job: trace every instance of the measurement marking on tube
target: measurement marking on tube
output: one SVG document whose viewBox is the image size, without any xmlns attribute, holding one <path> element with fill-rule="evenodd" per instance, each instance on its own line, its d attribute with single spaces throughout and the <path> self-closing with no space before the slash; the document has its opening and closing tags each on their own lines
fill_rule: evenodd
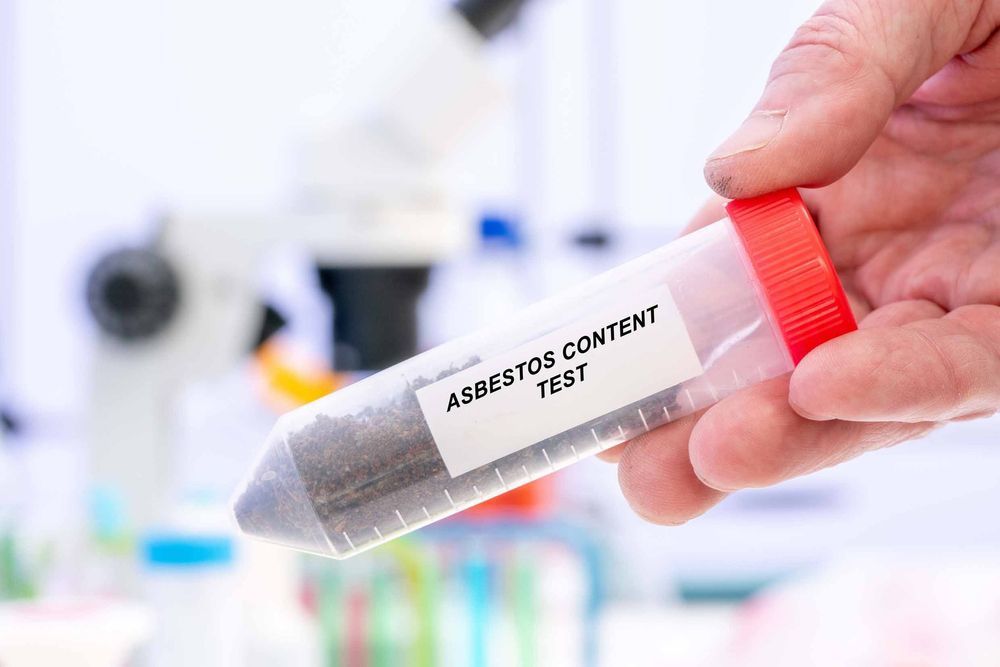
<svg viewBox="0 0 1000 667">
<path fill-rule="evenodd" d="M 672 421 L 672 418 L 668 409 L 664 406 L 663 409 L 665 415 L 668 421 Z"/>
<path fill-rule="evenodd" d="M 427 519 L 431 519 L 431 516 L 426 507 L 427 506 L 422 506 L 422 510 L 425 515 Z"/>
<path fill-rule="evenodd" d="M 762 366 L 757 366 L 758 376 L 760 381 L 764 381 L 765 379 L 765 374 L 764 370 Z"/>
<path fill-rule="evenodd" d="M 743 383 L 741 381 L 735 369 L 734 370 L 733 368 L 732 373 L 734 380 L 734 382 L 736 387 L 741 387 Z"/>
<path fill-rule="evenodd" d="M 641 409 L 638 409 L 638 412 L 644 426 L 646 432 L 649 432 L 649 426 L 645 417 Z"/>
<path fill-rule="evenodd" d="M 473 489 L 477 496 L 477 497 L 481 497 L 482 495 L 481 491 L 480 490 L 477 485 L 473 485 Z"/>
<path fill-rule="evenodd" d="M 522 464 L 522 470 L 524 471 L 527 481 L 532 481 L 532 477 L 528 470 L 527 471 L 526 465 Z"/>
<path fill-rule="evenodd" d="M 550 469 L 554 471 L 555 469 L 553 464 L 545 448 L 542 448 L 541 452 L 542 450 L 543 455 L 547 462 Z"/>
<path fill-rule="evenodd" d="M 330 549 L 332 554 L 337 554 L 341 551 L 334 544 L 325 530 L 320 531 L 322 535 L 324 540 Z"/>
<path fill-rule="evenodd" d="M 508 487 L 499 469 L 500 468 L 495 468 L 495 471 L 501 483 L 504 490 L 508 490 Z"/>
<path fill-rule="evenodd" d="M 579 453 L 577 451 L 574 445 L 570 445 L 570 447 L 577 461 L 581 460 L 580 459 Z"/>
<path fill-rule="evenodd" d="M 623 429 L 622 425 L 619 425 L 619 431 L 621 438 L 623 442 L 627 439 Z"/>
<path fill-rule="evenodd" d="M 685 390 L 684 392 L 691 406 L 692 410 L 694 410 L 695 406 L 690 390 L 686 389 Z"/>
<path fill-rule="evenodd" d="M 718 400 L 718 396 L 715 389 L 713 384 L 709 383 L 709 388 L 710 394 L 713 400 L 713 402 L 717 402 Z"/>
<path fill-rule="evenodd" d="M 598 446 L 599 450 L 603 451 L 604 447 L 601 442 L 596 433 L 595 429 L 592 428 L 591 431 L 593 435 L 594 439 Z"/>
<path fill-rule="evenodd" d="M 353 542 L 346 531 L 342 533 L 349 545 L 351 549 L 352 550 L 356 550 L 356 548 Z"/>
<path fill-rule="evenodd" d="M 396 509 L 395 512 L 396 516 L 398 517 L 404 528 L 408 528 L 408 524 L 407 523 L 398 509 Z"/>
<path fill-rule="evenodd" d="M 377 526 L 373 526 L 374 531 L 376 534 L 379 540 L 383 540 L 384 538 L 381 532 L 378 528 Z"/>
<path fill-rule="evenodd" d="M 447 489 L 444 489 L 444 494 L 447 498 L 452 508 L 453 508 L 457 507 L 453 500 L 451 495 Z"/>
</svg>

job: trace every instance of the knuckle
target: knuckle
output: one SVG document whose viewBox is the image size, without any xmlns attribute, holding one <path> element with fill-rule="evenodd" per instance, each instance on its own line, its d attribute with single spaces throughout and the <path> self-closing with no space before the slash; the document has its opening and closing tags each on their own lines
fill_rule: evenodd
<svg viewBox="0 0 1000 667">
<path fill-rule="evenodd" d="M 960 323 L 963 329 L 963 338 L 967 339 L 968 352 L 964 355 L 973 360 L 967 376 L 976 377 L 988 377 L 995 391 L 1000 392 L 1000 306 L 985 304 L 975 304 L 961 307 L 948 314 L 948 319 Z M 970 380 L 969 391 L 974 391 L 980 384 Z"/>
<path fill-rule="evenodd" d="M 887 18 L 878 15 L 877 3 L 862 3 L 857 0 L 843 0 L 827 4 L 797 29 L 790 42 L 772 68 L 770 78 L 771 82 L 808 73 L 813 77 L 822 71 L 822 76 L 832 82 L 846 82 L 872 79 L 876 87 L 884 90 L 888 100 L 896 100 L 900 95 L 899 84 L 890 64 L 892 59 L 886 51 L 886 45 L 891 41 L 886 33 Z"/>
<path fill-rule="evenodd" d="M 852 71 L 860 71 L 866 64 L 866 60 L 863 56 L 864 39 L 861 31 L 854 20 L 841 11 L 830 10 L 814 15 L 797 29 L 785 51 L 786 55 L 807 57 L 811 60 L 819 59 L 836 61 L 841 66 L 845 65 Z"/>
<path fill-rule="evenodd" d="M 977 408 L 982 401 L 998 391 L 995 383 L 983 379 L 1000 377 L 1000 356 L 977 333 L 963 325 L 960 329 L 940 333 L 944 335 L 934 335 L 918 327 L 913 329 L 921 342 L 926 355 L 938 369 L 939 392 L 929 392 L 933 400 L 944 403 L 938 406 L 951 418 L 957 417 Z"/>
<path fill-rule="evenodd" d="M 1000 305 L 984 304 L 972 304 L 959 307 L 949 313 L 949 318 L 958 320 L 971 328 L 989 333 L 1000 333 Z"/>
</svg>

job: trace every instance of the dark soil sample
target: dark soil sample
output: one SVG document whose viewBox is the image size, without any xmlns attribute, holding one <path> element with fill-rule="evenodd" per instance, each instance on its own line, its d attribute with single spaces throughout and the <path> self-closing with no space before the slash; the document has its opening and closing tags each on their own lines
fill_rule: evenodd
<svg viewBox="0 0 1000 667">
<path fill-rule="evenodd" d="M 310 552 L 329 555 L 331 550 L 321 526 L 318 522 L 308 495 L 302 485 L 294 462 L 283 447 L 269 444 L 263 456 L 256 464 L 252 477 L 234 503 L 234 515 L 241 529 L 245 534 L 281 545 L 289 546 Z"/>
<path fill-rule="evenodd" d="M 402 527 L 402 521 L 394 515 L 396 511 L 411 513 L 414 506 L 424 506 L 432 500 L 416 492 L 416 486 L 429 479 L 438 480 L 434 501 L 451 479 L 424 418 L 415 393 L 419 389 L 475 364 L 478 360 L 460 368 L 449 369 L 433 379 L 420 378 L 412 383 L 408 390 L 386 405 L 368 408 L 356 414 L 334 417 L 318 416 L 314 423 L 289 438 L 289 445 L 317 515 L 330 534 L 339 538 L 345 531 L 363 541 L 377 536 L 373 529 L 388 518 Z M 388 504 L 385 499 L 396 498 L 400 491 L 408 491 L 408 502 Z"/>
<path fill-rule="evenodd" d="M 450 476 L 422 413 L 415 392 L 421 388 L 480 362 L 475 358 L 463 366 L 450 368 L 433 378 L 420 378 L 391 400 L 347 415 L 319 415 L 312 423 L 287 435 L 287 455 L 280 446 L 270 448 L 273 455 L 261 462 L 234 510 L 245 533 L 326 555 L 347 554 L 373 541 L 378 541 L 510 489 L 593 452 L 620 443 L 626 434 L 634 435 L 667 422 L 670 411 L 680 411 L 675 401 L 677 386 L 605 415 L 455 478 Z"/>
</svg>

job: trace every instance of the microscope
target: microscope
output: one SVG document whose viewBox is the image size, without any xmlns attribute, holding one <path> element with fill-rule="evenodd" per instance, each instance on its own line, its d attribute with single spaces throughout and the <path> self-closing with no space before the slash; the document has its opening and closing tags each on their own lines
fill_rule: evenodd
<svg viewBox="0 0 1000 667">
<path fill-rule="evenodd" d="M 386 65 L 370 77 L 378 83 L 362 101 L 352 100 L 350 113 L 337 108 L 307 123 L 298 148 L 298 197 L 303 205 L 293 211 L 255 215 L 179 214 L 163 217 L 154 239 L 144 246 L 119 249 L 99 259 L 88 277 L 85 299 L 98 331 L 88 428 L 93 480 L 99 489 L 121 499 L 130 528 L 144 529 L 159 517 L 168 502 L 173 469 L 171 435 L 176 397 L 190 383 L 219 375 L 236 366 L 276 322 L 273 316 L 265 318 L 256 283 L 264 259 L 277 248 L 295 246 L 314 256 L 321 286 L 334 302 L 333 357 L 337 370 L 378 369 L 416 353 L 416 307 L 431 267 L 463 250 L 470 240 L 470 218 L 453 199 L 440 165 L 469 129 L 501 101 L 505 93 L 484 62 L 483 45 L 514 21 L 525 0 L 458 0 L 449 10 L 407 26 L 387 41 L 380 55 Z"/>
</svg>

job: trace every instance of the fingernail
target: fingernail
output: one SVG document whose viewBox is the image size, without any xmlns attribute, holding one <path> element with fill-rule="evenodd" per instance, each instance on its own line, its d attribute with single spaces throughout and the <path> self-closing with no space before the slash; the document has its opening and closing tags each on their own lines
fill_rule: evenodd
<svg viewBox="0 0 1000 667">
<path fill-rule="evenodd" d="M 790 397 L 789 402 L 790 407 L 800 416 L 811 421 L 831 421 L 836 418 L 828 415 L 823 415 L 807 409 L 802 406 Z"/>
<path fill-rule="evenodd" d="M 782 129 L 787 111 L 756 111 L 749 116 L 739 128 L 710 155 L 709 160 L 717 160 L 761 149 L 769 145 Z"/>
<path fill-rule="evenodd" d="M 733 493 L 739 490 L 735 488 L 729 488 L 725 485 L 710 481 L 698 470 L 696 465 L 694 469 L 695 474 L 699 481 L 705 486 L 716 491 L 724 493 Z"/>
</svg>

